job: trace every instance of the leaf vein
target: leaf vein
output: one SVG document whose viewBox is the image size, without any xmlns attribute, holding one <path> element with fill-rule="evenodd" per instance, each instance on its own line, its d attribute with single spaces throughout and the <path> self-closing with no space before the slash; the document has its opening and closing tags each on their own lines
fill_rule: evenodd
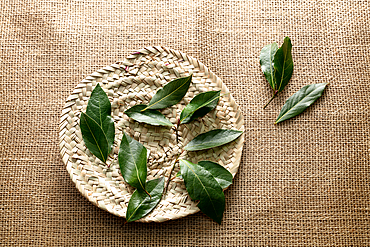
<svg viewBox="0 0 370 247">
<path fill-rule="evenodd" d="M 134 215 L 139 208 L 146 200 L 146 197 L 135 209 L 132 213 L 131 216 L 125 221 L 129 221 Z"/>
<path fill-rule="evenodd" d="M 205 142 L 200 143 L 195 145 L 189 146 L 191 147 L 195 147 L 195 148 L 199 146 L 201 146 L 205 144 L 214 143 L 218 143 L 216 141 L 212 140 L 211 141 Z M 217 137 L 218 136 L 213 136 L 213 138 Z M 231 136 L 233 136 L 232 134 Z"/>
<path fill-rule="evenodd" d="M 191 167 L 186 163 L 188 162 L 184 162 L 188 167 L 194 174 L 195 176 L 198 180 L 204 189 L 204 190 L 207 194 L 212 204 L 212 206 L 215 212 L 217 212 L 217 211 L 214 204 L 212 199 L 202 182 L 198 176 L 192 168 L 191 170 Z"/>
<path fill-rule="evenodd" d="M 221 97 L 221 95 L 215 98 L 212 98 L 208 101 L 200 106 L 198 108 L 191 112 L 183 118 L 179 121 L 182 121 L 188 117 L 190 115 L 194 113 L 201 108 L 206 106 L 207 105 L 211 103 L 217 99 Z"/>
<path fill-rule="evenodd" d="M 130 145 L 130 142 L 128 146 L 130 154 L 132 158 L 133 162 L 135 165 L 136 174 L 139 182 L 142 188 L 145 190 L 145 187 L 143 185 L 141 180 L 140 180 L 138 171 L 137 164 L 133 155 L 132 152 Z M 127 139 L 128 141 L 128 138 Z"/>
<path fill-rule="evenodd" d="M 306 98 L 316 91 L 317 88 L 315 89 L 311 92 L 309 93 L 303 98 L 298 102 L 291 107 L 291 109 L 289 109 L 285 114 L 284 112 L 283 116 L 278 119 L 277 119 L 275 123 L 277 123 L 279 121 L 292 110 Z"/>
<path fill-rule="evenodd" d="M 87 121 L 86 120 L 85 118 L 85 122 L 87 126 L 88 127 L 90 132 L 93 137 L 97 147 L 98 147 L 99 151 L 102 156 L 102 157 L 104 160 L 105 163 L 106 161 L 106 160 L 97 141 L 94 134 L 93 133 Z M 102 131 L 103 133 L 105 132 L 103 131 Z M 93 118 L 92 120 L 94 121 Z"/>
<path fill-rule="evenodd" d="M 149 106 L 147 107 L 143 110 L 141 111 L 144 111 L 149 108 L 157 104 L 163 100 L 170 96 L 181 88 L 187 83 L 189 79 L 187 79 L 182 85 L 173 91 L 169 94 L 164 97 L 151 105 L 147 105 Z"/>
</svg>

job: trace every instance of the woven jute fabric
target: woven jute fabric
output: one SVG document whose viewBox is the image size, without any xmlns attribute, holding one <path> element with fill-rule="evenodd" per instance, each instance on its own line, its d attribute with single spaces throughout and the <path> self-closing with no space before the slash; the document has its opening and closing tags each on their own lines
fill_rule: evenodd
<svg viewBox="0 0 370 247">
<path fill-rule="evenodd" d="M 16 1 L 0 0 L 0 25 L 0 165 L 0 245 L 7 246 L 259 246 L 370 246 L 370 115 L 369 111 L 370 51 L 370 1 L 228 1 L 187 0 L 167 1 L 142 0 L 76 1 Z M 132 52 L 147 46 L 162 46 L 181 51 L 199 60 L 218 76 L 228 88 L 243 112 L 245 123 L 245 142 L 240 166 L 231 186 L 225 191 L 226 208 L 222 225 L 217 224 L 200 212 L 183 218 L 162 223 L 132 223 L 123 225 L 123 219 L 97 207 L 82 196 L 71 179 L 59 154 L 59 122 L 65 102 L 78 83 L 92 73 L 105 66 L 122 60 Z M 258 55 L 262 47 L 272 42 L 281 43 L 285 36 L 290 36 L 293 46 L 294 74 L 288 86 L 266 109 L 262 109 L 272 93 L 260 70 Z M 285 100 L 304 85 L 323 82 L 330 83 L 323 96 L 301 115 L 277 125 L 273 124 Z"/>
</svg>

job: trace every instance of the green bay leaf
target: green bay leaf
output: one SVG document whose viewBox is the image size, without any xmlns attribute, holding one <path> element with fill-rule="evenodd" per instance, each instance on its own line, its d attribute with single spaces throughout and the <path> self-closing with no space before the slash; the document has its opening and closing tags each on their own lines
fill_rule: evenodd
<svg viewBox="0 0 370 247">
<path fill-rule="evenodd" d="M 114 122 L 111 116 L 111 105 L 107 95 L 98 83 L 93 90 L 87 105 L 86 114 L 96 122 L 102 129 L 107 139 L 109 150 L 108 148 L 109 154 L 113 146 L 115 134 Z"/>
<path fill-rule="evenodd" d="M 218 103 L 220 95 L 220 91 L 209 91 L 207 92 L 201 93 L 194 97 L 190 102 L 183 110 L 181 113 L 180 118 L 180 123 L 189 123 L 194 120 L 200 117 L 202 117 L 208 113 L 216 107 Z"/>
<path fill-rule="evenodd" d="M 80 118 L 80 127 L 82 134 L 83 139 L 86 146 L 92 154 L 93 154 L 103 162 L 105 163 L 109 154 L 109 147 L 107 139 L 105 134 L 102 129 L 97 122 L 90 117 L 86 114 L 82 112 Z"/>
<path fill-rule="evenodd" d="M 291 52 L 292 46 L 291 42 L 289 37 L 286 37 L 282 45 L 276 52 L 274 56 L 273 63 L 273 64 L 275 71 L 275 85 L 276 83 L 275 89 L 277 93 L 282 91 L 288 83 L 292 75 L 293 71 L 293 61 Z"/>
<path fill-rule="evenodd" d="M 197 165 L 201 166 L 211 173 L 211 174 L 216 180 L 218 182 L 222 189 L 225 189 L 232 184 L 233 175 L 226 169 L 222 166 L 217 163 L 210 161 L 199 161 Z M 175 176 L 182 179 L 181 170 Z"/>
<path fill-rule="evenodd" d="M 124 131 L 120 146 L 118 158 L 121 173 L 123 177 L 127 183 L 141 191 L 145 191 L 145 183 L 147 175 L 147 149 L 140 143 L 132 138 L 127 134 Z"/>
<path fill-rule="evenodd" d="M 320 97 L 321 97 L 327 84 L 328 83 L 321 83 L 317 84 L 306 85 L 297 92 L 292 95 L 286 102 L 282 108 L 278 117 L 275 123 L 276 124 L 291 118 L 298 115 L 311 105 Z"/>
<path fill-rule="evenodd" d="M 144 192 L 140 190 L 136 190 L 131 197 L 128 206 L 126 214 L 126 218 L 127 222 L 131 222 L 139 219 L 146 216 L 148 214 L 157 206 L 161 199 L 164 188 L 164 178 L 153 179 L 147 182 L 145 187 L 147 191 L 151 196 Z"/>
<path fill-rule="evenodd" d="M 260 57 L 260 63 L 262 71 L 263 72 L 266 79 L 275 93 L 275 79 L 273 62 L 274 56 L 277 50 L 278 50 L 278 46 L 275 42 L 266 46 L 261 50 Z"/>
<path fill-rule="evenodd" d="M 203 167 L 186 160 L 179 160 L 180 164 L 181 174 L 184 180 L 185 185 L 188 192 L 190 196 L 193 200 L 199 200 L 198 207 L 201 211 L 211 218 L 219 224 L 221 224 L 222 219 L 225 206 L 225 199 L 224 194 L 220 185 L 215 179 L 210 172 L 209 172 Z"/>
<path fill-rule="evenodd" d="M 243 131 L 234 130 L 220 129 L 215 129 L 199 135 L 192 140 L 186 145 L 184 149 L 188 151 L 195 151 L 207 149 L 223 145 L 232 141 L 238 138 L 243 132 Z"/>
<path fill-rule="evenodd" d="M 111 153 L 111 151 L 113 147 L 115 135 L 115 130 L 114 121 L 112 117 L 111 116 L 107 116 L 103 123 L 102 129 L 107 139 L 108 145 L 108 153 Z"/>
<path fill-rule="evenodd" d="M 229 171 L 219 164 L 211 161 L 200 161 L 199 160 L 198 165 L 202 167 L 212 174 L 212 175 L 219 184 L 220 185 L 222 189 L 224 189 L 231 185 L 232 183 L 233 176 L 232 175 Z"/>
<path fill-rule="evenodd" d="M 181 101 L 181 100 L 185 95 L 187 92 L 190 85 L 192 79 L 192 75 L 191 75 L 187 77 L 178 78 L 166 84 L 163 88 L 159 89 L 155 95 L 153 97 L 146 108 L 141 111 L 143 111 L 149 109 L 162 109 L 176 104 Z"/>
<path fill-rule="evenodd" d="M 86 114 L 96 121 L 99 125 L 100 126 L 102 126 L 104 121 L 106 117 L 111 115 L 111 105 L 107 95 L 101 87 L 100 84 L 97 84 L 92 92 L 89 100 L 87 105 Z"/>
<path fill-rule="evenodd" d="M 159 126 L 173 126 L 173 125 L 168 119 L 167 120 L 163 114 L 156 110 L 150 110 L 150 109 L 143 111 L 141 111 L 147 107 L 147 105 L 139 104 L 141 105 L 136 105 L 125 111 L 125 115 L 126 114 L 131 118 L 139 122 L 147 123 L 147 124 Z"/>
</svg>

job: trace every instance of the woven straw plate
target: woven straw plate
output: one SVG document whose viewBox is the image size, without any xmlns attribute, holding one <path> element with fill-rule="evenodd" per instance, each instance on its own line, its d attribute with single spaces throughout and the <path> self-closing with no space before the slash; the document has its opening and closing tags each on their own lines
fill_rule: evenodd
<svg viewBox="0 0 370 247">
<path fill-rule="evenodd" d="M 180 143 L 176 144 L 176 135 L 170 128 L 153 126 L 136 122 L 129 118 L 123 113 L 126 109 L 137 104 L 147 104 L 158 89 L 173 79 L 193 74 L 193 80 L 188 92 L 182 101 L 176 105 L 161 111 L 171 122 L 175 123 L 183 108 L 197 93 L 213 90 L 219 90 L 223 93 L 229 93 L 227 88 L 218 77 L 199 61 L 183 53 L 162 47 L 146 47 L 134 53 L 121 62 L 105 67 L 90 75 L 79 84 L 68 98 L 62 113 L 60 124 L 60 153 L 73 182 L 81 193 L 91 202 L 97 206 L 117 216 L 125 217 L 129 200 L 134 190 L 123 179 L 120 173 L 118 161 L 118 150 L 124 130 L 148 149 L 148 180 L 164 176 L 168 177 L 173 163 L 183 146 L 199 134 L 217 128 L 244 130 L 244 123 L 243 116 L 231 94 L 221 97 L 216 109 L 210 112 L 204 117 L 186 125 L 181 125 L 179 129 Z M 101 84 L 112 104 L 112 115 L 114 119 L 116 131 L 114 147 L 108 160 L 109 168 L 89 152 L 84 144 L 79 125 L 80 113 L 85 111 L 91 92 L 97 83 Z M 168 191 L 159 204 L 150 214 L 138 221 L 143 222 L 162 222 L 168 220 L 180 218 L 199 211 L 194 201 L 189 197 L 182 179 L 176 178 L 169 183 Z M 244 134 L 235 141 L 226 145 L 208 150 L 195 152 L 184 152 L 182 157 L 196 163 L 201 160 L 211 160 L 217 162 L 227 168 L 234 177 L 239 167 L 244 139 Z M 177 165 L 172 175 L 173 177 L 180 169 Z"/>
</svg>

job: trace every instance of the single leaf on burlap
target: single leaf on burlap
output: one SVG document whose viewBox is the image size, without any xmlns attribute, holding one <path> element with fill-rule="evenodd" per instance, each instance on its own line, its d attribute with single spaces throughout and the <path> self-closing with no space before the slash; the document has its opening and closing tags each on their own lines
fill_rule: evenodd
<svg viewBox="0 0 370 247">
<path fill-rule="evenodd" d="M 161 199 L 164 188 L 164 178 L 163 177 L 151 180 L 146 182 L 146 186 L 145 187 L 147 191 L 151 196 L 150 196 L 145 192 L 140 190 L 136 190 L 132 195 L 129 202 L 126 214 L 126 218 L 127 222 L 131 222 L 139 219 L 146 216 L 148 214 L 157 206 Z"/>
<path fill-rule="evenodd" d="M 207 149 L 223 145 L 232 141 L 238 138 L 243 132 L 243 131 L 234 130 L 220 129 L 215 129 L 199 135 L 192 140 L 186 145 L 184 149 L 188 151 L 195 151 Z"/>
<path fill-rule="evenodd" d="M 275 123 L 276 124 L 298 115 L 311 105 L 320 97 L 321 97 L 327 84 L 328 83 L 321 83 L 317 84 L 306 85 L 297 92 L 292 95 L 286 102 L 282 108 L 280 113 Z"/>
<path fill-rule="evenodd" d="M 168 83 L 162 88 L 158 90 L 149 103 L 147 107 L 142 110 L 143 111 L 147 110 L 148 109 L 162 109 L 176 104 L 181 101 L 181 100 L 185 95 L 187 92 L 190 85 L 192 79 L 192 75 L 191 75 L 187 77 L 178 78 Z"/>
<path fill-rule="evenodd" d="M 121 173 L 126 182 L 139 190 L 145 191 L 145 183 L 147 175 L 147 149 L 139 142 L 130 137 L 130 136 L 123 131 L 123 136 L 120 145 L 118 159 Z"/>
<path fill-rule="evenodd" d="M 291 51 L 292 47 L 292 45 L 289 37 L 285 37 L 284 41 L 282 45 L 276 52 L 274 56 L 273 63 L 273 64 L 275 71 L 275 83 L 276 85 L 275 90 L 278 91 L 274 94 L 281 92 L 285 87 L 288 83 L 292 75 L 293 71 L 293 63 Z"/>
<path fill-rule="evenodd" d="M 189 123 L 197 118 L 205 116 L 205 115 L 216 107 L 218 103 L 220 96 L 220 92 L 222 91 L 208 91 L 199 94 L 192 99 L 189 104 L 185 107 L 181 113 L 180 118 L 180 123 Z"/>
<path fill-rule="evenodd" d="M 139 104 L 141 105 L 136 105 L 132 107 L 125 111 L 125 115 L 126 114 L 131 118 L 139 122 L 147 123 L 147 124 L 159 126 L 173 126 L 173 125 L 168 119 L 167 120 L 163 114 L 156 110 L 150 110 L 150 109 L 143 111 L 141 111 L 147 107 L 147 105 Z"/>
<path fill-rule="evenodd" d="M 200 210 L 219 224 L 221 224 L 222 219 L 225 206 L 225 197 L 221 187 L 212 174 L 203 167 L 199 165 L 186 160 L 179 160 L 180 164 L 181 174 L 184 180 L 185 186 L 190 196 L 194 200 L 199 200 L 199 203 L 197 205 Z"/>
<path fill-rule="evenodd" d="M 80 118 L 80 127 L 83 139 L 86 146 L 89 150 L 89 151 L 103 162 L 106 163 L 107 158 L 110 152 L 109 153 L 109 148 L 108 141 L 104 132 L 97 122 L 91 118 L 91 117 L 86 114 L 82 112 Z"/>
</svg>

